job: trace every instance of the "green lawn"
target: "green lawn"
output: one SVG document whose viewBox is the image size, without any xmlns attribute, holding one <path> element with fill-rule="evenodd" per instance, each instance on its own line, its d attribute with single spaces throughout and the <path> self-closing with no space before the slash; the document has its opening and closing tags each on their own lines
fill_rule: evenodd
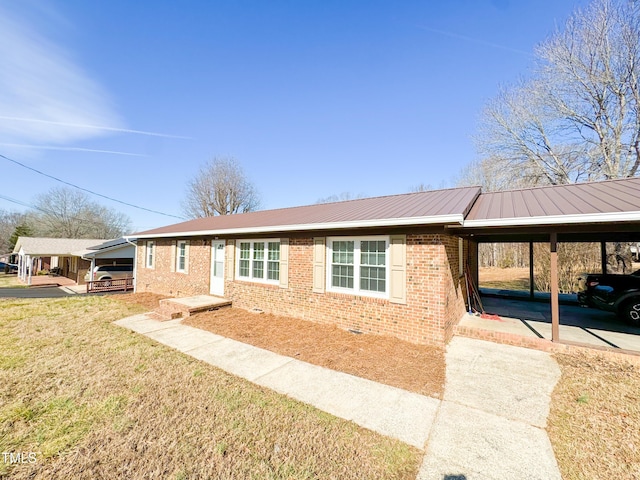
<svg viewBox="0 0 640 480">
<path fill-rule="evenodd" d="M 401 479 L 415 478 L 423 452 L 399 442 L 379 435 L 228 374 L 112 324 L 114 320 L 145 310 L 141 307 L 108 297 L 71 297 L 60 299 L 0 299 L 0 452 L 34 452 L 36 462 L 11 465 L 0 458 L 0 478 L 148 478 L 285 479 L 358 478 Z"/>
</svg>

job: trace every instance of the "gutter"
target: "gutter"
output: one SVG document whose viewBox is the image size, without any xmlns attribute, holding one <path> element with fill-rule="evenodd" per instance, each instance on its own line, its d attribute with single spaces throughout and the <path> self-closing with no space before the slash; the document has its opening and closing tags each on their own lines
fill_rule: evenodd
<svg viewBox="0 0 640 480">
<path fill-rule="evenodd" d="M 471 220 L 465 220 L 462 224 L 462 228 L 488 227 L 527 226 L 545 225 L 586 224 L 624 222 L 635 222 L 640 221 L 640 211 L 632 212 L 618 212 L 604 213 L 582 214 L 543 216 L 502 218 Z"/>
<path fill-rule="evenodd" d="M 444 225 L 451 224 L 463 225 L 464 217 L 461 213 L 449 215 L 422 217 L 408 217 L 388 219 L 379 219 L 352 221 L 328 222 L 307 224 L 275 225 L 256 227 L 246 227 L 213 230 L 181 231 L 162 233 L 137 234 L 129 236 L 124 236 L 125 240 L 145 238 L 156 238 L 202 236 L 249 234 L 298 231 L 309 231 L 347 229 L 374 227 L 415 226 L 440 224 Z"/>
</svg>

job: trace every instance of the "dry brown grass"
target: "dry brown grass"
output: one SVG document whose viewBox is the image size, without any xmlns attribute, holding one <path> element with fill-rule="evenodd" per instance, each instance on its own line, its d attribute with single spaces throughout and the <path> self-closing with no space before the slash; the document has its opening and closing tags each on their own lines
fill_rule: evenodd
<svg viewBox="0 0 640 480">
<path fill-rule="evenodd" d="M 0 459 L 0 477 L 16 479 L 81 478 L 101 479 L 122 478 L 214 478 L 225 479 L 248 478 L 294 479 L 305 478 L 415 478 L 421 455 L 417 449 L 379 435 L 231 375 L 112 324 L 113 320 L 149 309 L 131 303 L 135 297 L 116 296 L 110 297 L 71 297 L 59 299 L 0 300 L 0 452 L 37 452 L 37 463 L 9 466 Z M 158 301 L 147 297 L 143 303 Z"/>
<path fill-rule="evenodd" d="M 0 271 L 0 288 L 26 288 L 27 286 L 19 281 L 17 274 L 6 274 Z"/>
<path fill-rule="evenodd" d="M 479 268 L 479 287 L 514 290 L 529 290 L 529 267 L 522 268 L 518 267 L 507 268 L 489 267 Z"/>
<path fill-rule="evenodd" d="M 559 354 L 555 356 L 562 369 L 562 376 L 553 394 L 551 410 L 547 429 L 564 479 L 640 479 L 640 369 L 638 365 L 615 359 L 607 359 L 596 353 L 580 353 L 576 354 Z"/>
<path fill-rule="evenodd" d="M 324 325 L 293 318 L 268 314 L 255 314 L 236 308 L 224 308 L 216 311 L 201 313 L 185 319 L 183 323 L 313 364 L 333 369 L 425 395 L 441 398 L 444 387 L 445 373 L 444 350 L 436 347 L 412 344 L 391 337 L 362 334 L 354 334 L 330 325 Z"/>
</svg>

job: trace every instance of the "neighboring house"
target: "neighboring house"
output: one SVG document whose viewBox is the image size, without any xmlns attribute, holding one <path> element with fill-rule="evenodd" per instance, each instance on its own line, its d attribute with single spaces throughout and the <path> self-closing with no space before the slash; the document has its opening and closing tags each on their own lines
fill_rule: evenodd
<svg viewBox="0 0 640 480">
<path fill-rule="evenodd" d="M 25 237 L 20 236 L 17 241 L 13 253 L 18 254 L 18 276 L 23 283 L 31 284 L 31 277 L 41 271 L 50 271 L 54 269 L 64 276 L 73 280 L 78 283 L 84 283 L 83 278 L 90 265 L 89 261 L 82 258 L 77 252 L 107 241 L 103 239 L 71 239 L 59 238 Z"/>
<path fill-rule="evenodd" d="M 135 272 L 137 292 L 152 292 L 175 296 L 210 294 L 231 299 L 234 306 L 297 317 L 356 331 L 389 335 L 416 343 L 445 346 L 466 309 L 466 283 L 464 272 L 467 267 L 477 283 L 477 247 L 479 242 L 545 242 L 550 245 L 551 277 L 557 276 L 557 241 L 640 241 L 640 178 L 596 183 L 547 187 L 482 194 L 479 187 L 462 188 L 397 195 L 198 219 L 143 232 L 126 237 L 137 242 Z M 558 339 L 557 284 L 551 283 L 553 340 Z"/>
<path fill-rule="evenodd" d="M 95 266 L 114 265 L 134 265 L 135 253 L 135 244 L 128 242 L 124 237 L 112 240 L 108 240 L 98 245 L 93 245 L 83 250 L 75 252 L 80 257 L 90 262 L 89 271 L 93 271 Z"/>
</svg>

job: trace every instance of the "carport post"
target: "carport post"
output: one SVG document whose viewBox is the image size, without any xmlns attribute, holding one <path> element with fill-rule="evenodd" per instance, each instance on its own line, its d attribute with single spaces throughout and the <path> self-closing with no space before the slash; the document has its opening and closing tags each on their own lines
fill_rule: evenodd
<svg viewBox="0 0 640 480">
<path fill-rule="evenodd" d="M 530 300 L 534 300 L 534 259 L 533 246 L 533 242 L 529 242 L 529 278 L 530 296 Z"/>
<path fill-rule="evenodd" d="M 601 264 L 602 274 L 605 275 L 607 274 L 607 259 L 606 246 L 606 242 L 602 241 L 600 242 L 601 254 Z"/>
<path fill-rule="evenodd" d="M 551 309 L 552 331 L 552 341 L 555 342 L 559 341 L 559 288 L 558 269 L 557 246 L 557 232 L 550 232 L 550 259 L 551 293 Z"/>
</svg>

